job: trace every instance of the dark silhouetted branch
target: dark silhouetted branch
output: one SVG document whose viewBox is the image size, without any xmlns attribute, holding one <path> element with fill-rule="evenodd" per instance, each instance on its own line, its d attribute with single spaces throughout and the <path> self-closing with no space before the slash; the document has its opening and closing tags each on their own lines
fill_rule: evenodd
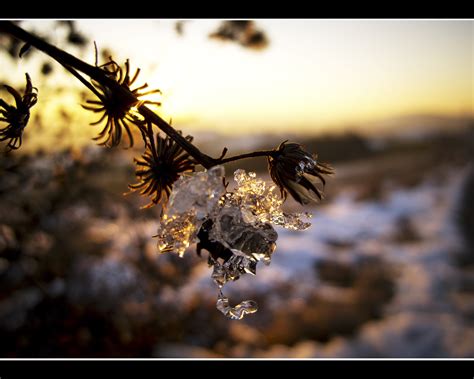
<svg viewBox="0 0 474 379">
<path fill-rule="evenodd" d="M 134 103 L 139 103 L 137 97 L 129 90 L 107 76 L 103 69 L 89 64 L 62 50 L 54 46 L 37 36 L 23 29 L 10 21 L 0 21 L 0 32 L 7 33 L 18 39 L 23 41 L 43 52 L 58 62 L 78 79 L 99 98 L 101 97 L 94 87 L 83 78 L 77 71 L 87 75 L 92 79 L 118 93 L 124 98 L 129 100 Z M 196 162 L 207 168 L 217 165 L 248 158 L 263 156 L 275 156 L 275 150 L 253 152 L 226 158 L 222 157 L 215 159 L 203 153 L 195 146 L 185 138 L 169 124 L 154 112 L 144 105 L 140 105 L 138 108 L 139 113 L 147 120 L 151 122 L 159 128 L 194 158 Z"/>
</svg>

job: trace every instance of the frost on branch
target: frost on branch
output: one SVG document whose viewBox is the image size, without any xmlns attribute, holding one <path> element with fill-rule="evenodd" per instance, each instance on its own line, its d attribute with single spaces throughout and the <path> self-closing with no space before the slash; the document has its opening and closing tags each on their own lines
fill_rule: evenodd
<svg viewBox="0 0 474 379">
<path fill-rule="evenodd" d="M 256 312 L 257 304 L 253 301 L 247 300 L 233 307 L 229 305 L 229 300 L 222 293 L 222 288 L 227 282 L 236 280 L 246 273 L 256 275 L 257 264 L 261 259 L 267 266 L 271 261 L 271 257 L 275 249 L 278 236 L 273 224 L 294 230 L 306 230 L 311 224 L 303 221 L 301 217 L 309 217 L 309 214 L 286 213 L 281 210 L 283 202 L 274 191 L 276 186 L 268 186 L 263 180 L 257 179 L 255 173 L 247 173 L 243 170 L 237 170 L 233 176 L 237 187 L 231 192 L 226 192 L 223 182 L 224 168 L 220 165 L 207 171 L 195 173 L 180 178 L 176 183 L 170 198 L 169 207 L 162 220 L 158 233 L 158 247 L 161 252 L 174 252 L 182 256 L 191 243 L 198 241 L 197 248 L 198 255 L 203 248 L 209 252 L 209 265 L 213 267 L 212 279 L 219 288 L 217 308 L 228 317 L 234 319 L 242 319 L 246 314 Z"/>
</svg>

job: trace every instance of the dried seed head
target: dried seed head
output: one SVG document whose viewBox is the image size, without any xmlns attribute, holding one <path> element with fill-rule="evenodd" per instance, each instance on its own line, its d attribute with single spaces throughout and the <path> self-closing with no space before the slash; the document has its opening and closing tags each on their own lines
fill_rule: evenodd
<svg viewBox="0 0 474 379">
<path fill-rule="evenodd" d="M 36 104 L 37 100 L 37 88 L 33 87 L 30 76 L 26 72 L 26 84 L 23 96 L 13 88 L 7 85 L 4 86 L 13 97 L 15 101 L 15 105 L 10 105 L 0 98 L 0 122 L 8 123 L 6 127 L 0 129 L 0 141 L 4 141 L 9 140 L 7 146 L 11 150 L 18 149 L 21 145 L 23 132 L 30 118 L 30 108 Z"/>
<path fill-rule="evenodd" d="M 144 125 L 142 121 L 137 119 L 132 113 L 132 109 L 138 105 L 149 104 L 160 105 L 162 103 L 148 100 L 142 101 L 139 100 L 143 96 L 154 93 L 161 93 L 159 89 L 142 92 L 149 85 L 145 84 L 132 90 L 131 87 L 138 77 L 141 69 L 137 69 L 133 77 L 130 77 L 130 70 L 129 59 L 126 60 L 124 69 L 117 64 L 111 57 L 108 63 L 98 67 L 103 69 L 109 77 L 115 81 L 121 86 L 131 92 L 138 99 L 132 102 L 129 98 L 95 81 L 91 81 L 100 96 L 99 100 L 87 100 L 87 105 L 81 105 L 86 109 L 98 113 L 102 113 L 101 117 L 90 125 L 96 125 L 105 121 L 105 125 L 99 135 L 93 139 L 99 141 L 99 144 L 111 147 L 119 145 L 122 139 L 123 129 L 127 134 L 129 142 L 129 147 L 132 147 L 134 142 L 129 123 L 137 125 L 143 133 L 142 129 Z"/>
<path fill-rule="evenodd" d="M 298 202 L 303 205 L 321 200 L 323 196 L 322 189 L 318 188 L 319 182 L 324 186 L 326 182 L 323 175 L 330 175 L 334 173 L 332 167 L 324 163 L 318 162 L 317 155 L 305 151 L 301 145 L 297 143 L 288 143 L 285 141 L 279 146 L 274 155 L 268 158 L 269 168 L 270 174 L 272 179 L 279 188 L 282 196 L 286 199 L 288 193 Z"/>
<path fill-rule="evenodd" d="M 169 137 L 162 138 L 157 133 L 155 142 L 152 137 L 147 144 L 145 151 L 140 159 L 135 159 L 136 167 L 136 175 L 139 180 L 138 183 L 129 185 L 131 192 L 140 191 L 140 195 L 147 195 L 152 197 L 151 202 L 144 208 L 148 208 L 161 202 L 166 203 L 169 198 L 174 183 L 182 173 L 194 171 L 194 163 L 187 152 L 182 149 L 176 142 Z M 192 136 L 185 137 L 188 141 L 192 141 Z"/>
</svg>

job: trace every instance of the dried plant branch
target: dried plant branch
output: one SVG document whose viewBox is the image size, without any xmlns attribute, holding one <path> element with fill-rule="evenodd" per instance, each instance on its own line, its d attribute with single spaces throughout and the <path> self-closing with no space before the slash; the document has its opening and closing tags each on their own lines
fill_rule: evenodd
<svg viewBox="0 0 474 379">
<path fill-rule="evenodd" d="M 102 69 L 91 65 L 60 49 L 50 44 L 36 35 L 28 32 L 10 21 L 0 21 L 0 32 L 7 33 L 27 43 L 48 55 L 62 65 L 66 67 L 70 67 L 87 75 L 92 79 L 104 86 L 109 88 L 131 102 L 139 103 L 137 97 L 128 90 L 119 85 L 116 81 L 108 77 Z M 210 168 L 220 162 L 203 153 L 196 147 L 188 141 L 164 120 L 146 106 L 142 105 L 137 108 L 139 112 L 145 119 L 150 121 L 161 129 L 166 134 L 191 155 L 195 160 L 206 168 Z"/>
<path fill-rule="evenodd" d="M 181 149 L 194 160 L 193 164 L 199 164 L 207 169 L 237 160 L 264 156 L 268 158 L 271 177 L 281 190 L 282 196 L 286 197 L 288 193 L 297 201 L 303 204 L 322 199 L 322 194 L 315 184 L 317 178 L 325 185 L 323 174 L 330 175 L 334 171 L 329 165 L 319 162 L 316 154 L 311 154 L 303 149 L 299 144 L 284 142 L 276 149 L 256 151 L 225 158 L 226 147 L 219 158 L 211 158 L 192 144 L 192 137 L 183 135 L 145 105 L 151 101 L 140 101 L 140 97 L 148 93 L 159 92 L 159 90 L 141 92 L 147 85 L 131 90 L 130 87 L 137 77 L 139 68 L 131 79 L 129 75 L 129 61 L 125 62 L 125 74 L 118 64 L 110 58 L 110 62 L 97 67 L 97 49 L 96 44 L 96 64 L 91 65 L 60 49 L 9 21 L 0 21 L 0 33 L 6 33 L 45 53 L 64 67 L 93 93 L 97 96 L 100 101 L 87 100 L 90 105 L 82 105 L 87 109 L 102 114 L 101 118 L 92 124 L 97 124 L 107 119 L 106 125 L 97 139 L 102 139 L 101 144 L 115 146 L 120 144 L 123 126 L 130 140 L 130 146 L 133 146 L 133 138 L 126 121 L 131 121 L 140 131 L 146 148 L 153 149 L 154 136 L 150 126 L 155 125 L 167 135 L 166 145 L 173 154 Z M 149 184 L 155 193 L 155 187 L 168 189 L 168 196 L 172 186 L 171 179 L 163 185 L 158 185 L 158 174 L 143 178 L 140 186 L 150 180 Z M 129 113 L 132 107 L 136 107 L 143 120 L 134 119 Z M 90 77 L 90 84 L 80 73 Z M 169 176 L 174 180 L 179 174 Z M 163 196 L 155 197 L 157 203 Z M 173 162 L 169 162 L 169 167 L 173 167 Z M 157 135 L 157 141 L 161 141 Z M 145 192 L 149 192 L 146 187 Z"/>
<path fill-rule="evenodd" d="M 25 42 L 43 52 L 55 60 L 62 65 L 85 85 L 91 91 L 100 98 L 100 94 L 76 72 L 80 71 L 102 85 L 108 87 L 130 101 L 139 103 L 137 97 L 129 90 L 123 87 L 106 75 L 102 69 L 96 66 L 91 65 L 60 49 L 54 46 L 37 36 L 23 29 L 10 21 L 0 21 L 0 32 L 7 33 Z M 144 105 L 140 105 L 137 110 L 146 120 L 150 121 L 176 142 L 181 147 L 191 155 L 198 163 L 207 168 L 237 160 L 254 157 L 264 156 L 268 157 L 274 155 L 274 151 L 260 151 L 248 153 L 224 159 L 222 158 L 215 159 L 203 153 L 195 146 L 179 133 L 169 124 L 154 112 Z"/>
<path fill-rule="evenodd" d="M 257 157 L 275 157 L 278 153 L 278 152 L 272 149 L 273 150 L 265 150 L 248 153 L 226 158 L 220 158 L 219 160 L 219 164 L 223 164 L 243 159 Z"/>
</svg>

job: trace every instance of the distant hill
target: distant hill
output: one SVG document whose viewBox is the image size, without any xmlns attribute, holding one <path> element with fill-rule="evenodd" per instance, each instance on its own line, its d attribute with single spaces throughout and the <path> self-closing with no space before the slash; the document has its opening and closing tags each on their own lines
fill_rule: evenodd
<svg viewBox="0 0 474 379">
<path fill-rule="evenodd" d="M 215 156 L 219 155 L 224 145 L 229 148 L 228 155 L 233 155 L 253 150 L 268 149 L 275 147 L 281 142 L 286 139 L 303 144 L 308 151 L 316 152 L 321 160 L 326 162 L 335 163 L 375 158 L 387 154 L 397 154 L 406 152 L 429 151 L 442 155 L 448 152 L 459 154 L 468 157 L 470 151 L 474 151 L 474 122 L 468 123 L 465 119 L 462 123 L 459 119 L 458 122 L 453 122 L 453 127 L 433 128 L 414 128 L 410 131 L 373 135 L 353 132 L 313 136 L 297 135 L 288 136 L 274 135 L 254 135 L 242 137 L 225 138 L 216 134 L 212 136 L 207 135 L 205 139 L 197 137 L 198 145 Z M 238 168 L 256 171 L 267 171 L 267 159 L 262 157 L 237 162 L 228 165 L 229 173 Z M 441 126 L 441 118 L 438 123 Z"/>
</svg>

